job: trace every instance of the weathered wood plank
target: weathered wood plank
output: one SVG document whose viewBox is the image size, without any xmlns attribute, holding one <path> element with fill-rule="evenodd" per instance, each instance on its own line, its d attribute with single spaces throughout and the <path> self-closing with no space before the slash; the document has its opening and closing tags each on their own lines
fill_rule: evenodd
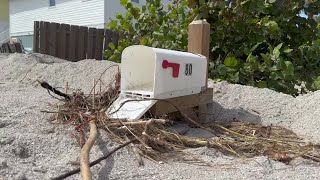
<svg viewBox="0 0 320 180">
<path fill-rule="evenodd" d="M 78 48 L 79 46 L 78 53 L 79 57 L 77 58 L 80 60 L 86 59 L 87 57 L 87 46 L 88 32 L 88 28 L 86 27 L 80 27 L 79 30 L 79 44 Z"/>
<path fill-rule="evenodd" d="M 79 37 L 79 26 L 71 26 L 70 31 L 70 40 L 69 57 L 70 55 L 69 59 L 72 61 L 76 61 L 80 60 L 77 58 L 79 58 L 78 53 L 79 45 L 78 41 Z"/>
<path fill-rule="evenodd" d="M 108 49 L 109 49 L 109 43 L 113 41 L 112 40 L 113 31 L 109 29 L 105 29 L 104 40 L 104 51 Z"/>
<path fill-rule="evenodd" d="M 96 43 L 94 51 L 95 50 L 94 56 L 96 60 L 102 60 L 103 50 L 103 45 L 104 33 L 104 29 L 97 29 L 96 38 Z"/>
<path fill-rule="evenodd" d="M 49 26 L 50 37 L 49 38 L 49 55 L 55 56 L 56 57 L 58 55 L 57 51 L 58 52 L 57 40 L 58 36 L 58 29 L 60 25 L 56 23 L 50 23 Z"/>
<path fill-rule="evenodd" d="M 17 51 L 15 45 L 12 43 L 8 43 L 9 47 L 10 54 L 11 53 L 16 53 Z"/>
<path fill-rule="evenodd" d="M 20 43 L 14 43 L 16 50 L 17 53 L 22 53 L 22 47 Z"/>
<path fill-rule="evenodd" d="M 59 28 L 59 42 L 58 46 L 59 48 L 58 53 L 58 57 L 62 59 L 66 59 L 66 47 L 67 35 L 67 31 L 69 26 L 66 24 L 61 24 Z"/>
<path fill-rule="evenodd" d="M 44 23 L 42 20 L 40 23 L 40 51 L 39 51 L 40 53 L 45 54 L 45 45 L 46 41 L 45 36 L 46 38 L 45 33 L 45 28 Z"/>
<path fill-rule="evenodd" d="M 95 28 L 89 28 L 88 37 L 88 41 L 87 54 L 87 58 L 90 59 L 94 59 L 95 44 L 96 34 L 97 29 Z"/>
<path fill-rule="evenodd" d="M 119 36 L 120 35 L 116 32 L 112 31 L 113 32 L 112 37 L 112 41 L 116 48 L 118 46 Z"/>
<path fill-rule="evenodd" d="M 71 35 L 70 33 L 71 25 L 68 24 L 66 27 L 65 32 L 66 30 L 66 37 L 65 52 L 65 58 L 66 60 L 70 60 L 70 41 Z"/>
<path fill-rule="evenodd" d="M 201 105 L 207 105 L 207 104 L 212 102 L 213 90 L 212 88 L 206 88 L 208 89 L 198 94 L 191 95 L 179 97 L 171 98 L 172 99 L 167 99 L 170 103 L 169 103 L 163 101 L 158 101 L 149 111 L 153 114 L 151 115 L 157 116 L 174 112 L 178 111 L 175 107 L 170 104 L 171 103 L 180 108 L 181 110 L 194 107 Z"/>
<path fill-rule="evenodd" d="M 39 40 L 40 36 L 39 38 L 40 34 L 40 22 L 38 21 L 34 21 L 34 27 L 33 42 L 33 52 L 39 52 L 39 48 L 40 44 Z"/>
<path fill-rule="evenodd" d="M 44 22 L 44 37 L 45 35 L 44 40 L 45 38 L 44 42 L 45 41 L 44 45 L 45 47 L 44 46 L 45 53 L 43 54 L 49 54 L 49 24 L 51 23 L 47 22 Z"/>
<path fill-rule="evenodd" d="M 202 89 L 206 89 L 208 85 L 207 86 L 208 74 L 208 64 L 210 44 L 210 24 L 205 20 L 198 20 L 190 23 L 188 27 L 188 52 L 200 54 L 204 55 L 207 59 L 207 66 L 205 74 L 206 72 L 205 87 Z M 199 108 L 199 118 L 206 121 L 207 117 L 207 105 L 200 105 Z"/>
</svg>

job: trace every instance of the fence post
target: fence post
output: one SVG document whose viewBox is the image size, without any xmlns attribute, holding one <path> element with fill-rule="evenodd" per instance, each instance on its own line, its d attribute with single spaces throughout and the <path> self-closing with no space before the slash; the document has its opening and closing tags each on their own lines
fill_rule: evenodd
<svg viewBox="0 0 320 180">
<path fill-rule="evenodd" d="M 197 20 L 190 23 L 188 29 L 188 51 L 192 53 L 200 54 L 206 56 L 207 60 L 207 66 L 205 74 L 206 72 L 205 87 L 201 90 L 205 91 L 207 89 L 208 73 L 208 62 L 209 58 L 210 38 L 210 24 L 205 20 Z M 207 117 L 207 111 L 208 113 L 207 105 L 199 105 L 199 117 L 200 121 L 206 121 Z"/>
<path fill-rule="evenodd" d="M 37 52 L 38 54 L 39 50 L 39 28 L 40 24 L 39 21 L 34 21 L 34 27 L 33 42 L 33 52 Z"/>
</svg>

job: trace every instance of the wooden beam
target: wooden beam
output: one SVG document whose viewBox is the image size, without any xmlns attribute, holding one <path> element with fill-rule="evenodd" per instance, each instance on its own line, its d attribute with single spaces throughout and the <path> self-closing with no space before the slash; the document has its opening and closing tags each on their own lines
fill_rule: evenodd
<svg viewBox="0 0 320 180">
<path fill-rule="evenodd" d="M 171 103 L 175 105 L 184 111 L 197 106 L 202 105 L 207 105 L 207 104 L 212 102 L 213 90 L 213 88 L 207 88 L 206 90 L 198 94 L 196 94 L 185 96 L 167 99 L 165 100 L 170 102 L 170 103 L 163 101 L 159 101 L 150 109 L 150 113 L 155 116 L 157 116 L 174 112 L 178 111 L 177 110 L 174 106 L 171 105 Z"/>
<path fill-rule="evenodd" d="M 205 20 L 197 20 L 190 23 L 188 29 L 188 52 L 199 54 L 206 56 L 207 60 L 206 76 L 205 83 L 205 87 L 203 87 L 203 91 L 207 89 L 208 74 L 208 67 L 210 43 L 210 24 Z M 203 105 L 199 105 L 199 117 L 200 121 L 206 121 L 207 117 L 208 109 L 207 104 L 201 104 Z M 212 95 L 211 93 L 211 97 L 212 99 Z"/>
</svg>

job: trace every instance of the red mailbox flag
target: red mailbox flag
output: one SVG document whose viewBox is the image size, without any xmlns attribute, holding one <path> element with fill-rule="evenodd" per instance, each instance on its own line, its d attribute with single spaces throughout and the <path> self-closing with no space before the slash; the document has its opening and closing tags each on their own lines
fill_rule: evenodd
<svg viewBox="0 0 320 180">
<path fill-rule="evenodd" d="M 169 60 L 163 60 L 162 65 L 163 68 L 166 69 L 169 67 L 173 68 L 172 69 L 172 75 L 174 78 L 178 78 L 179 74 L 180 64 L 176 63 L 171 63 L 167 61 Z"/>
</svg>

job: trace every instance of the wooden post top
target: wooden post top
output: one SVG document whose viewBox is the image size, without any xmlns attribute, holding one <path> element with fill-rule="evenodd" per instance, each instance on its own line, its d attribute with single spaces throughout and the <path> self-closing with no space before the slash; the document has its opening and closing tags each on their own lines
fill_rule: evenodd
<svg viewBox="0 0 320 180">
<path fill-rule="evenodd" d="M 210 50 L 210 24 L 205 20 L 195 20 L 189 24 L 188 31 L 188 52 L 199 54 L 203 55 L 207 57 L 207 71 L 203 73 L 206 73 L 206 87 L 204 88 L 207 88 L 208 70 L 209 48 Z"/>
</svg>

